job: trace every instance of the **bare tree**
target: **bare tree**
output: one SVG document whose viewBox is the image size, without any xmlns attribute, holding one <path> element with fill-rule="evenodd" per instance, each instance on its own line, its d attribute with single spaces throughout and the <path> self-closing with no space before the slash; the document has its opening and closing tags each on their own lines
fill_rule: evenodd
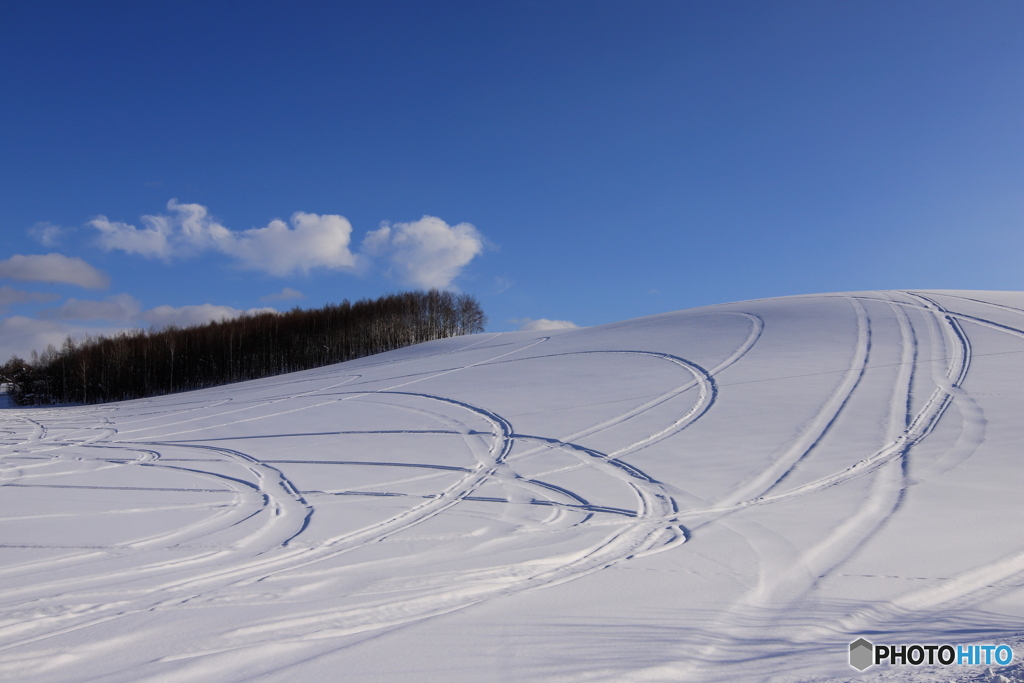
<svg viewBox="0 0 1024 683">
<path fill-rule="evenodd" d="M 98 402 L 140 397 L 204 387 L 326 365 L 447 336 L 482 332 L 487 320 L 477 301 L 469 295 L 432 290 L 386 295 L 375 300 L 345 301 L 310 310 L 296 309 L 283 313 L 263 313 L 183 328 L 171 327 L 160 330 L 121 332 L 112 337 L 87 338 L 79 344 L 69 337 L 58 351 L 51 346 L 28 362 L 14 358 L 0 368 L 0 382 L 7 384 L 12 398 L 20 404 Z"/>
</svg>

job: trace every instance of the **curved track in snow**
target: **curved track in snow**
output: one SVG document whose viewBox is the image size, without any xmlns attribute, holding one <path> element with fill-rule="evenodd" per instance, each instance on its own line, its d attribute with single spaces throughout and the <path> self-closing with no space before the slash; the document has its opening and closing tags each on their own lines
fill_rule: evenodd
<svg viewBox="0 0 1024 683">
<path fill-rule="evenodd" d="M 1024 546 L 995 553 L 836 616 L 820 607 L 858 564 L 869 563 L 921 504 L 913 487 L 942 486 L 985 445 L 991 409 L 967 388 L 977 353 L 974 334 L 1016 345 L 1024 335 L 1024 309 L 952 293 L 882 292 L 749 302 L 642 320 L 634 333 L 620 325 L 549 336 L 487 335 L 237 386 L 105 406 L 4 411 L 0 416 L 0 554 L 0 680 L 228 680 L 243 659 L 248 671 L 303 671 L 304 663 L 347 656 L 355 644 L 491 605 L 621 568 L 667 566 L 711 558 L 742 579 L 713 595 L 717 610 L 684 645 L 668 645 L 654 662 L 630 660 L 566 672 L 566 680 L 730 680 L 738 676 L 771 677 L 771 652 L 750 658 L 749 647 L 760 638 L 814 654 L 814 639 L 902 626 L 910 613 L 933 618 L 1010 595 L 1024 576 Z M 100 657 L 113 633 L 137 631 L 155 648 L 116 666 Z M 188 615 L 237 612 L 244 620 L 212 621 L 191 636 Z M 811 511 L 810 529 L 798 532 L 788 519 L 802 508 Z M 802 608 L 807 618 L 792 624 L 787 616 Z"/>
</svg>

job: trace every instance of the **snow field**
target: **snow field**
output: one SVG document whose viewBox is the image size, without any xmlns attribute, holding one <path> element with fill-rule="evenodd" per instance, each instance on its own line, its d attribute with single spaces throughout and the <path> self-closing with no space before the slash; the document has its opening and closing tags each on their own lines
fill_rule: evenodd
<svg viewBox="0 0 1024 683">
<path fill-rule="evenodd" d="M 1009 643 L 1024 657 L 1024 514 L 1021 445 L 1024 441 L 1024 293 L 930 291 L 831 294 L 726 304 L 579 330 L 476 335 L 439 341 L 325 368 L 183 394 L 98 406 L 3 410 L 0 419 L 0 679 L 16 681 L 673 681 L 966 680 L 1023 679 L 1016 665 L 989 674 L 983 667 L 874 667 L 859 675 L 846 661 L 847 644 L 862 635 L 876 642 Z"/>
</svg>

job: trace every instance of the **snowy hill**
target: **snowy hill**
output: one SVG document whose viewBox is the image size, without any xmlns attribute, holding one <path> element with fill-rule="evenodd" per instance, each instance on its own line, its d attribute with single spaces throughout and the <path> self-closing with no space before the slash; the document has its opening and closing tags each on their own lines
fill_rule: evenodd
<svg viewBox="0 0 1024 683">
<path fill-rule="evenodd" d="M 484 334 L 442 340 L 330 367 L 190 393 L 102 406 L 0 410 L 0 680 L 125 682 L 242 681 L 715 681 L 922 680 L 982 680 L 985 666 L 875 666 L 860 674 L 848 665 L 848 644 L 862 635 L 875 643 L 1008 643 L 1024 657 L 1024 418 L 1024 293 L 934 291 L 853 293 L 782 298 L 707 307 L 567 332 Z M 1016 659 L 997 673 L 1013 681 L 1020 673 Z"/>
</svg>

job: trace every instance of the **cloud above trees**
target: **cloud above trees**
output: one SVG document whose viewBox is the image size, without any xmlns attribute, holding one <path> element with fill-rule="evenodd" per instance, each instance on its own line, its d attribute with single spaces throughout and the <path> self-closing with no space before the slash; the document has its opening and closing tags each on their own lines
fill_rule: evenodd
<svg viewBox="0 0 1024 683">
<path fill-rule="evenodd" d="M 103 250 L 172 263 L 215 253 L 228 259 L 239 268 L 279 278 L 328 271 L 364 274 L 375 271 L 403 285 L 421 288 L 454 289 L 454 282 L 484 249 L 487 239 L 470 223 L 451 224 L 429 214 L 410 222 L 384 222 L 357 240 L 350 222 L 343 215 L 295 212 L 286 220 L 275 218 L 263 226 L 240 231 L 228 228 L 203 205 L 171 199 L 163 212 L 145 215 L 134 224 L 97 216 L 85 225 L 93 244 Z M 107 334 L 130 327 L 188 326 L 274 308 L 243 309 L 209 303 L 177 307 L 166 305 L 147 309 L 127 292 L 101 298 L 72 297 L 53 305 L 62 295 L 50 291 L 32 292 L 0 284 L 0 315 L 15 307 L 35 306 L 33 317 L 0 318 L 4 338 L 0 340 L 0 360 L 12 353 L 22 355 L 68 335 Z M 72 286 L 95 290 L 109 288 L 111 277 L 82 259 L 54 252 L 45 254 L 16 254 L 0 261 L 0 280 Z M 44 222 L 34 225 L 26 232 L 36 241 L 49 247 L 65 241 L 75 230 Z M 303 299 L 305 294 L 289 286 L 259 298 L 261 304 Z"/>
<path fill-rule="evenodd" d="M 108 297 L 102 301 L 69 298 L 59 307 L 41 309 L 38 313 L 39 318 L 51 320 L 94 320 L 127 321 L 138 317 L 141 311 L 141 304 L 133 297 L 127 294 L 121 294 Z"/>
<path fill-rule="evenodd" d="M 0 288 L 0 312 L 4 311 L 10 306 L 14 304 L 25 303 L 45 303 L 60 297 L 54 293 L 30 292 L 16 289 L 5 285 Z"/>
<path fill-rule="evenodd" d="M 285 287 L 279 292 L 260 297 L 260 300 L 265 302 L 291 300 L 304 298 L 305 295 L 300 291 L 289 287 Z"/>
<path fill-rule="evenodd" d="M 145 311 L 141 314 L 141 319 L 154 327 L 161 328 L 173 325 L 181 327 L 206 323 L 207 322 L 234 319 L 244 314 L 252 314 L 270 312 L 277 313 L 276 309 L 265 307 L 242 310 L 227 306 L 208 304 L 175 307 L 164 305 Z"/>
<path fill-rule="evenodd" d="M 537 319 L 524 318 L 520 319 L 514 319 L 510 322 L 520 325 L 519 331 L 539 331 L 569 329 L 577 329 L 579 326 L 570 321 L 565 320 Z"/>
<path fill-rule="evenodd" d="M 426 288 L 446 288 L 470 261 L 484 250 L 483 238 L 473 225 L 464 222 L 452 227 L 438 217 L 424 216 L 417 221 L 407 223 L 383 224 L 376 230 L 369 232 L 362 242 L 363 249 L 368 255 L 385 258 L 389 265 L 389 274 L 404 283 Z"/>
<path fill-rule="evenodd" d="M 49 344 L 59 347 L 68 336 L 80 338 L 86 335 L 110 335 L 118 332 L 119 326 L 86 327 L 55 320 L 45 320 L 22 316 L 0 317 L 0 361 L 5 361 L 14 355 L 27 359 L 33 351 L 43 352 Z"/>
<path fill-rule="evenodd" d="M 274 309 L 266 307 L 243 309 L 209 303 L 177 307 L 162 305 L 144 311 L 141 302 L 128 294 L 119 294 L 107 297 L 101 301 L 70 298 L 58 307 L 42 309 L 38 313 L 38 317 L 45 320 L 106 321 L 142 327 L 154 326 L 160 328 L 171 325 L 186 326 L 228 319 L 233 319 L 247 313 L 278 312 Z"/>
<path fill-rule="evenodd" d="M 272 275 L 283 276 L 298 272 L 305 273 L 314 268 L 353 270 L 356 265 L 356 256 L 349 250 L 352 228 L 347 219 L 338 215 L 322 215 L 300 212 L 293 213 L 288 224 L 276 218 L 265 227 L 233 232 L 211 217 L 207 208 L 198 204 L 184 204 L 172 199 L 167 206 L 168 214 L 142 216 L 142 228 L 122 222 L 111 221 L 105 216 L 98 216 L 87 224 L 99 231 L 99 242 L 104 249 L 166 260 L 194 256 L 206 251 L 220 252 L 233 258 L 244 268 L 262 271 Z"/>
<path fill-rule="evenodd" d="M 16 254 L 5 260 L 0 260 L 0 278 L 8 278 L 21 281 L 69 284 L 89 289 L 101 289 L 109 286 L 110 280 L 106 274 L 77 257 L 68 257 L 58 253 L 50 253 L 43 255 L 28 255 Z"/>
<path fill-rule="evenodd" d="M 165 214 L 141 216 L 141 227 L 99 216 L 87 223 L 99 233 L 99 244 L 103 249 L 170 261 L 210 252 L 220 253 L 231 258 L 241 267 L 280 277 L 322 269 L 361 272 L 372 267 L 374 259 L 379 259 L 388 275 L 402 283 L 425 288 L 448 288 L 469 262 L 483 251 L 484 239 L 472 224 L 462 223 L 453 226 L 436 217 L 426 216 L 409 223 L 385 223 L 365 236 L 359 251 L 352 251 L 352 225 L 341 215 L 295 212 L 287 222 L 275 218 L 264 227 L 238 231 L 231 230 L 212 217 L 205 205 L 180 203 L 172 198 Z"/>
</svg>

